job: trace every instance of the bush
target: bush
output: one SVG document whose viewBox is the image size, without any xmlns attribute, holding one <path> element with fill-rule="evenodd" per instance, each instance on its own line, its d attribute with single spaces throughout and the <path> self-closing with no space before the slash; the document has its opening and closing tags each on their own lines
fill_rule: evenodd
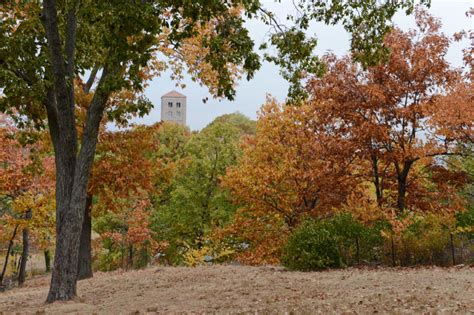
<svg viewBox="0 0 474 315">
<path fill-rule="evenodd" d="M 314 220 L 309 220 L 305 222 L 291 234 L 283 250 L 283 255 L 281 261 L 284 266 L 291 270 L 297 270 L 306 271 L 340 267 L 357 264 L 362 262 L 377 261 L 380 259 L 383 241 L 380 231 L 387 224 L 380 222 L 374 226 L 365 226 L 354 219 L 350 213 L 341 213 L 330 219 L 316 221 Z"/>
<path fill-rule="evenodd" d="M 304 271 L 319 270 L 331 267 L 341 267 L 342 263 L 337 240 L 328 223 L 324 222 L 308 221 L 304 223 L 291 234 L 286 245 L 283 250 L 282 264 L 290 270 L 299 270 Z"/>
</svg>

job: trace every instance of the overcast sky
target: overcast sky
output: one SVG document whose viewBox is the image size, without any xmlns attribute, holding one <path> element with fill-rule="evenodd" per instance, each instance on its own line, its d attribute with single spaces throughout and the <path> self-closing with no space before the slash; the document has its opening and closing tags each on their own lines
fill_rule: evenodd
<svg viewBox="0 0 474 315">
<path fill-rule="evenodd" d="M 193 130 L 198 130 L 204 127 L 218 116 L 238 111 L 253 119 L 257 117 L 257 112 L 265 100 L 267 93 L 281 101 L 285 100 L 288 84 L 280 77 L 278 67 L 265 62 L 251 81 L 242 80 L 238 83 L 236 99 L 232 101 L 211 99 L 206 88 L 202 87 L 188 79 L 184 80 L 187 88 L 183 89 L 176 88 L 175 83 L 169 79 L 169 72 L 153 80 L 147 89 L 145 94 L 156 105 L 149 115 L 135 121 L 139 123 L 150 124 L 160 120 L 160 96 L 171 90 L 177 90 L 187 96 L 187 125 Z M 432 5 L 429 11 L 435 16 L 441 18 L 443 25 L 443 32 L 450 35 L 462 29 L 472 29 L 474 20 L 467 18 L 465 14 L 469 7 L 474 6 L 474 0 L 432 0 Z M 349 48 L 349 36 L 341 26 L 327 26 L 323 24 L 314 24 L 310 30 L 310 34 L 316 34 L 318 38 L 317 54 L 323 54 L 328 51 L 332 51 L 338 55 L 345 55 Z M 258 21 L 248 21 L 247 26 L 257 47 L 264 41 L 268 28 L 262 23 Z M 278 5 L 272 0 L 262 0 L 266 7 L 282 18 L 293 9 L 291 0 L 282 0 Z M 448 59 L 454 66 L 461 66 L 462 62 L 461 49 L 470 43 L 465 40 L 462 44 L 456 43 L 452 45 L 448 54 Z M 413 16 L 408 17 L 400 12 L 394 19 L 396 25 L 404 29 L 414 28 L 414 20 Z M 201 100 L 209 96 L 209 100 L 205 105 Z"/>
</svg>

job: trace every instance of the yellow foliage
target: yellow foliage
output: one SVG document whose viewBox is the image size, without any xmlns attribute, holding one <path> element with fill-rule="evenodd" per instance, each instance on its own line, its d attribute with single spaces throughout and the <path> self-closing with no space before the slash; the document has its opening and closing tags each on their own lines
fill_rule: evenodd
<svg viewBox="0 0 474 315">
<path fill-rule="evenodd" d="M 187 249 L 184 255 L 184 264 L 187 266 L 196 267 L 194 266 L 204 265 L 211 262 L 219 262 L 227 259 L 231 257 L 235 252 L 232 248 L 225 246 L 218 246 L 206 245 L 199 248 L 192 248 L 188 245 L 186 245 Z"/>
</svg>

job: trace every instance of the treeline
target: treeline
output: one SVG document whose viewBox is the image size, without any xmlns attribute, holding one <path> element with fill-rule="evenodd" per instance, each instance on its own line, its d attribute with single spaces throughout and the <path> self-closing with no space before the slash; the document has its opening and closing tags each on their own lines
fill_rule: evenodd
<svg viewBox="0 0 474 315">
<path fill-rule="evenodd" d="M 249 264 L 283 263 L 294 269 L 314 269 L 368 262 L 393 265 L 432 264 L 448 265 L 472 260 L 473 207 L 472 202 L 473 102 L 471 49 L 464 50 L 465 66 L 461 69 L 452 67 L 445 58 L 452 39 L 440 32 L 441 23 L 422 10 L 417 15 L 417 29 L 404 32 L 396 28 L 385 38 L 385 45 L 392 52 L 384 63 L 362 68 L 349 57 L 338 58 L 330 54 L 325 56 L 326 73 L 310 80 L 307 87 L 311 99 L 299 104 L 279 104 L 270 98 L 262 108 L 256 126 L 240 115 L 223 116 L 198 133 L 190 133 L 181 127 L 163 125 L 158 130 L 158 148 L 132 155 L 128 166 L 127 179 L 121 180 L 120 175 L 113 176 L 113 184 L 126 188 L 126 197 L 119 205 L 128 211 L 111 212 L 97 219 L 93 229 L 99 233 L 96 265 L 103 270 L 123 266 L 142 266 L 155 259 L 162 263 L 195 265 L 201 263 L 235 260 Z M 97 195 L 96 203 L 102 208 L 108 197 L 116 203 L 121 198 L 109 196 L 120 189 L 105 189 Z M 131 190 L 144 174 L 150 174 L 143 180 L 157 179 Z M 142 141 L 146 137 L 130 135 L 131 141 Z M 151 162 L 149 171 L 143 165 L 142 158 Z"/>
</svg>

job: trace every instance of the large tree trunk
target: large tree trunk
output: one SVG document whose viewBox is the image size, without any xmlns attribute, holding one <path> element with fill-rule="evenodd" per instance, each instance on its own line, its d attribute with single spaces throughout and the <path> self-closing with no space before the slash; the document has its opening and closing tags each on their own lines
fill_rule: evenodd
<svg viewBox="0 0 474 315">
<path fill-rule="evenodd" d="M 110 74 L 108 64 L 103 67 L 102 74 L 87 112 L 80 150 L 78 155 L 78 143 L 76 125 L 74 91 L 74 62 L 77 24 L 76 17 L 76 8 L 72 5 L 67 13 L 66 26 L 64 32 L 64 45 L 61 39 L 58 21 L 56 0 L 43 0 L 42 21 L 46 32 L 53 83 L 52 91 L 48 91 L 45 103 L 48 117 L 48 124 L 55 153 L 56 171 L 56 248 L 50 288 L 46 302 L 53 302 L 59 300 L 70 300 L 76 296 L 76 289 L 78 269 L 79 246 L 84 212 L 87 196 L 87 187 L 96 147 L 100 125 L 107 100 L 110 94 L 110 88 L 106 87 Z M 120 65 L 114 65 L 112 71 L 113 75 L 117 74 Z"/>
<path fill-rule="evenodd" d="M 58 300 L 70 300 L 76 296 L 76 289 L 78 269 L 79 251 L 79 247 L 85 207 L 86 207 L 87 191 L 88 182 L 96 148 L 100 123 L 109 93 L 96 92 L 87 113 L 86 122 L 80 152 L 71 172 L 68 164 L 65 172 L 60 172 L 62 163 L 61 151 L 67 149 L 60 145 L 56 146 L 57 166 L 57 191 L 63 190 L 59 183 L 68 181 L 61 176 L 72 176 L 73 180 L 71 185 L 70 194 L 66 194 L 57 196 L 57 218 L 61 218 L 56 227 L 57 235 L 55 258 L 51 281 L 50 291 L 48 295 L 47 302 L 52 302 Z M 99 86 L 103 86 L 108 74 L 106 66 L 102 72 L 102 76 L 99 82 Z M 74 152 L 73 148 L 68 149 Z M 71 128 L 75 128 L 74 124 Z"/>
<path fill-rule="evenodd" d="M 92 266 L 91 231 L 91 225 L 92 195 L 88 195 L 86 205 L 84 212 L 84 216 L 81 234 L 80 244 L 79 249 L 78 272 L 78 280 L 89 278 L 93 276 Z"/>
<path fill-rule="evenodd" d="M 25 227 L 22 232 L 22 236 L 23 240 L 22 241 L 22 250 L 20 264 L 18 276 L 18 284 L 21 285 L 24 283 L 26 276 L 26 267 L 28 259 L 29 251 L 29 231 L 28 227 Z M 31 219 L 32 213 L 32 212 L 29 208 L 25 214 L 25 219 L 27 220 Z"/>
<path fill-rule="evenodd" d="M 71 8 L 68 13 L 66 25 L 66 37 L 64 46 L 60 34 L 57 13 L 56 0 L 43 0 L 43 6 L 42 17 L 47 37 L 50 56 L 54 93 L 48 92 L 48 98 L 46 106 L 48 114 L 48 123 L 55 153 L 56 173 L 56 249 L 50 289 L 47 301 L 52 302 L 58 300 L 71 300 L 76 294 L 77 254 L 81 224 L 82 213 L 77 214 L 70 205 L 72 196 L 77 153 L 77 134 L 75 125 L 73 80 L 74 76 L 74 59 L 76 28 L 75 8 Z M 63 53 L 64 49 L 66 54 L 66 59 Z"/>
</svg>

